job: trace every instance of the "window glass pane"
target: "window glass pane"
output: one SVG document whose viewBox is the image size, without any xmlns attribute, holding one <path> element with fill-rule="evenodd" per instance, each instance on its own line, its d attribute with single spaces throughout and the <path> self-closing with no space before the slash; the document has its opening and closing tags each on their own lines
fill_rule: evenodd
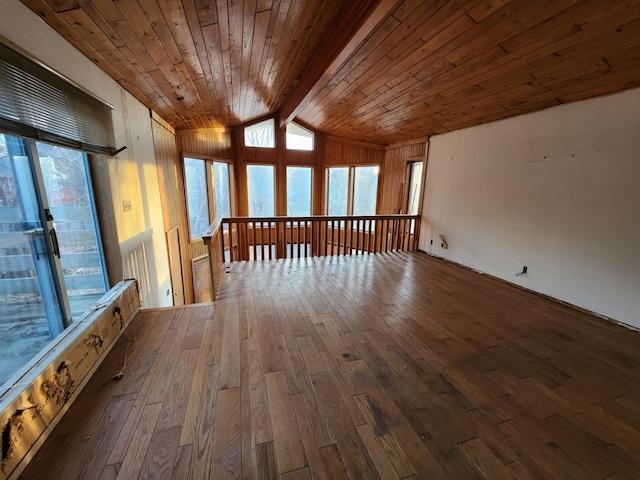
<svg viewBox="0 0 640 480">
<path fill-rule="evenodd" d="M 407 213 L 411 215 L 417 215 L 419 207 L 420 193 L 422 181 L 422 176 L 423 162 L 415 162 L 410 165 L 411 171 L 410 176 L 409 191 L 408 206 Z"/>
<path fill-rule="evenodd" d="M 347 215 L 349 172 L 349 167 L 334 167 L 328 169 L 328 195 L 327 214 L 334 216 Z"/>
<path fill-rule="evenodd" d="M 192 240 L 199 238 L 205 233 L 209 225 L 209 210 L 206 178 L 205 161 L 201 159 L 197 159 L 185 157 L 184 161 L 186 190 L 190 232 Z"/>
<path fill-rule="evenodd" d="M 217 216 L 224 218 L 231 217 L 229 174 L 229 164 L 224 162 L 213 162 L 215 190 L 216 208 Z"/>
<path fill-rule="evenodd" d="M 249 209 L 249 216 L 256 217 L 275 216 L 274 201 L 275 194 L 274 171 L 274 166 L 256 165 L 247 165 L 247 172 Z"/>
<path fill-rule="evenodd" d="M 311 193 L 312 171 L 312 167 L 287 167 L 287 216 L 311 216 Z"/>
<path fill-rule="evenodd" d="M 37 194 L 25 143 L 20 139 L 0 134 L 0 386 L 4 383 L 35 356 L 63 330 L 62 316 L 51 264 L 47 251 L 46 224 L 41 221 Z"/>
<path fill-rule="evenodd" d="M 59 249 L 64 279 L 72 315 L 75 320 L 79 319 L 106 291 L 105 277 L 99 236 L 85 155 L 78 151 L 43 143 L 36 143 L 47 198 L 54 223 Z"/>
<path fill-rule="evenodd" d="M 376 211 L 376 202 L 377 192 L 378 174 L 379 166 L 368 166 L 366 167 L 355 167 L 354 178 L 353 209 L 353 215 L 375 215 Z"/>
<path fill-rule="evenodd" d="M 286 149 L 312 151 L 314 147 L 314 134 L 310 131 L 292 122 L 289 122 L 286 127 Z"/>
<path fill-rule="evenodd" d="M 244 132 L 245 146 L 265 148 L 275 148 L 275 134 L 274 119 L 269 119 L 244 128 Z"/>
</svg>

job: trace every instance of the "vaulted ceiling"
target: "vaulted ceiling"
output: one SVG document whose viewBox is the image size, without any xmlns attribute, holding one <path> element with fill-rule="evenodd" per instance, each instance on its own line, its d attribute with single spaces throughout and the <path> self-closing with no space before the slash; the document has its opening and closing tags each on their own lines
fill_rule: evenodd
<svg viewBox="0 0 640 480">
<path fill-rule="evenodd" d="M 281 122 L 295 118 L 326 134 L 384 144 L 391 144 L 474 125 L 577 100 L 640 86 L 640 0 L 603 2 L 598 0 L 220 0 L 21 0 L 138 99 L 177 129 L 238 125 L 279 111 Z"/>
</svg>

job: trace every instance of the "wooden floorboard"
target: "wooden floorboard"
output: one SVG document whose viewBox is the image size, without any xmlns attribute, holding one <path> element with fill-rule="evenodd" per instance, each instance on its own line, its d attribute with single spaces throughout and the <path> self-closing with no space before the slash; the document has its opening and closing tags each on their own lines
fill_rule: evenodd
<svg viewBox="0 0 640 480">
<path fill-rule="evenodd" d="M 640 471 L 640 336 L 637 332 L 449 263 L 418 253 L 390 254 L 233 263 L 224 278 L 216 304 L 141 311 L 20 478 L 27 479 L 141 479 L 145 478 L 206 479 L 450 478 L 455 479 L 637 479 Z M 110 379 L 124 367 L 124 376 L 118 380 Z"/>
</svg>

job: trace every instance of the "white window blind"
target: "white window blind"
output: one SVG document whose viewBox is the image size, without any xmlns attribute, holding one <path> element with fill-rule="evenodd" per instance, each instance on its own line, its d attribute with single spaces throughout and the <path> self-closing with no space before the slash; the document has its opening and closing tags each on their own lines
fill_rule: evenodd
<svg viewBox="0 0 640 480">
<path fill-rule="evenodd" d="M 116 150 L 112 118 L 112 108 L 108 105 L 90 95 L 51 71 L 25 57 L 4 45 L 0 44 L 0 131 L 15 135 L 34 139 L 89 152 L 107 155 L 113 155 Z"/>
</svg>

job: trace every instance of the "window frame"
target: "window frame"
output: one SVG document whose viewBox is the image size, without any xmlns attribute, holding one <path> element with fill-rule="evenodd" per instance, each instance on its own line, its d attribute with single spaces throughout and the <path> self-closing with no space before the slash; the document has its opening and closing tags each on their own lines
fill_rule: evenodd
<svg viewBox="0 0 640 480">
<path fill-rule="evenodd" d="M 377 215 L 380 201 L 380 172 L 381 168 L 379 164 L 371 163 L 367 164 L 352 164 L 327 166 L 325 169 L 325 198 L 324 211 L 327 216 L 328 214 L 329 202 L 329 196 L 330 192 L 329 187 L 329 171 L 333 168 L 348 168 L 349 172 L 347 186 L 348 184 L 347 201 L 347 211 L 346 215 L 352 216 L 353 214 L 355 189 L 355 172 L 357 168 L 364 167 L 378 167 L 376 189 L 375 213 L 372 215 Z"/>
<path fill-rule="evenodd" d="M 406 160 L 406 172 L 405 185 L 407 186 L 404 190 L 403 209 L 400 213 L 410 214 L 411 198 L 410 199 L 412 181 L 413 179 L 413 167 L 417 164 L 422 164 L 422 169 L 420 173 L 420 177 L 418 187 L 418 200 L 417 198 L 418 206 L 418 211 L 415 215 L 419 215 L 421 210 L 422 196 L 423 185 L 424 181 L 425 167 L 426 167 L 424 159 L 420 158 Z"/>
<path fill-rule="evenodd" d="M 218 215 L 216 209 L 215 216 L 211 206 L 216 204 L 215 196 L 214 173 L 214 163 L 225 163 L 228 165 L 229 183 L 230 207 L 231 216 L 234 216 L 237 208 L 235 196 L 236 196 L 234 177 L 234 168 L 233 161 L 228 159 L 184 152 L 182 153 L 183 191 L 185 211 L 187 218 L 187 225 L 189 236 L 189 242 L 192 243 L 202 241 L 202 236 L 194 238 L 191 233 L 191 227 L 189 218 L 187 185 L 186 180 L 184 164 L 184 159 L 187 158 L 205 161 L 206 182 L 209 216 L 209 225 L 213 222 Z"/>
</svg>

